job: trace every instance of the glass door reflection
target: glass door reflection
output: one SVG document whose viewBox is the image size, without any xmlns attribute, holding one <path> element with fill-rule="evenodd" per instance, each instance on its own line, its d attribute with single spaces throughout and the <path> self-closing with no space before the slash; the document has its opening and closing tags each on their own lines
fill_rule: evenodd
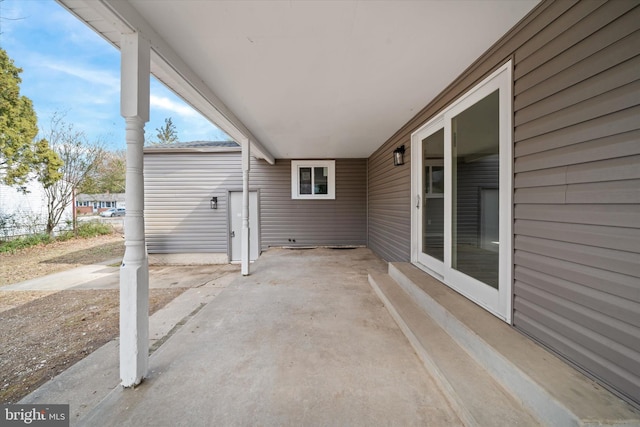
<svg viewBox="0 0 640 427">
<path fill-rule="evenodd" d="M 423 232 L 422 241 L 422 253 L 444 262 L 444 194 L 445 190 L 444 181 L 444 129 L 440 129 L 422 140 L 423 164 L 422 192 L 424 203 L 422 211 Z"/>
<path fill-rule="evenodd" d="M 452 155 L 452 248 L 451 267 L 492 287 L 498 289 L 499 258 L 499 239 L 498 235 L 499 213 L 499 173 L 500 169 L 499 156 L 499 104 L 498 91 L 497 90 L 451 119 L 451 126 L 453 134 Z"/>
</svg>

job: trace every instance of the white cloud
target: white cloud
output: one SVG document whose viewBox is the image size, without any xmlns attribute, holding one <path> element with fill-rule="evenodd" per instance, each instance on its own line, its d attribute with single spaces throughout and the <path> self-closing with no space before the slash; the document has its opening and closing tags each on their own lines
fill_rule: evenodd
<svg viewBox="0 0 640 427">
<path fill-rule="evenodd" d="M 185 104 L 178 103 L 166 97 L 162 97 L 151 94 L 150 99 L 150 103 L 151 107 L 153 107 L 169 111 L 186 118 L 187 117 L 198 117 L 200 114 L 194 110 L 189 106 Z"/>
<path fill-rule="evenodd" d="M 94 69 L 52 61 L 43 61 L 42 65 L 50 69 L 54 70 L 73 76 L 90 83 L 102 85 L 116 91 L 120 91 L 120 82 L 119 77 L 108 71 L 100 69 Z"/>
</svg>

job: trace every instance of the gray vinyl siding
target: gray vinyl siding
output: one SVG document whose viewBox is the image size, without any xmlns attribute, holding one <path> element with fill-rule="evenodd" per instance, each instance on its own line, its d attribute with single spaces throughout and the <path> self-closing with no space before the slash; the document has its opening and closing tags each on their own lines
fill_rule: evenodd
<svg viewBox="0 0 640 427">
<path fill-rule="evenodd" d="M 227 231 L 228 216 L 227 188 L 241 188 L 241 159 L 238 151 L 229 153 L 144 153 L 145 200 L 145 229 L 148 252 L 161 254 L 182 253 L 227 253 L 228 238 Z M 211 210 L 209 202 L 212 196 L 218 197 L 218 210 Z"/>
<path fill-rule="evenodd" d="M 256 162 L 252 165 L 250 186 L 260 190 L 260 217 L 262 250 L 272 246 L 366 246 L 366 159 L 336 159 L 335 177 L 336 181 L 336 200 L 300 200 L 291 198 L 291 161 L 278 159 L 275 165 L 269 165 L 264 162 Z"/>
<path fill-rule="evenodd" d="M 537 7 L 475 62 L 460 76 L 370 156 L 368 160 L 369 174 L 368 182 L 369 188 L 368 206 L 369 214 L 368 242 L 369 248 L 386 261 L 410 261 L 411 230 L 410 209 L 414 202 L 411 197 L 411 156 L 410 152 L 411 134 L 431 118 L 437 114 L 502 64 L 513 57 L 517 49 L 521 49 L 524 42 L 532 38 L 540 29 L 541 25 L 554 20 L 573 5 L 576 1 L 550 2 L 546 1 Z M 393 167 L 392 156 L 393 149 L 401 145 L 406 146 L 405 165 L 398 167 Z"/>
<path fill-rule="evenodd" d="M 368 247 L 382 258 L 388 261 L 410 261 L 411 204 L 410 173 L 411 173 L 410 160 L 411 156 L 410 141 L 405 140 L 395 144 L 386 144 L 369 158 L 368 193 Z M 401 166 L 394 166 L 393 159 L 393 150 L 404 142 L 405 148 L 405 164 Z"/>
<path fill-rule="evenodd" d="M 561 16 L 562 24 L 551 22 L 524 44 L 527 54 L 516 52 L 514 73 L 515 271 L 514 326 L 535 338 L 636 402 L 640 402 L 640 130 L 640 7 L 636 1 L 614 1 L 597 7 L 593 4 L 578 3 Z"/>
<path fill-rule="evenodd" d="M 636 0 L 613 1 L 544 1 L 369 158 L 369 247 L 386 260 L 410 260 L 410 208 L 411 202 L 410 187 L 409 165 L 399 168 L 390 167 L 392 150 L 402 144 L 409 146 L 411 133 L 509 58 L 514 60 L 514 304 L 513 325 L 629 400 L 640 404 L 640 3 Z M 384 207 L 383 190 L 396 191 L 400 199 L 394 207 Z"/>
<path fill-rule="evenodd" d="M 241 157 L 239 152 L 229 153 L 145 153 L 145 225 L 148 253 L 227 253 L 228 239 L 228 211 L 227 191 L 242 191 Z M 261 250 L 274 246 L 366 246 L 366 159 L 336 159 L 336 200 L 292 200 L 291 195 L 291 161 L 277 160 L 275 166 L 252 158 L 250 176 L 250 190 L 259 192 Z M 208 203 L 212 196 L 218 197 L 218 210 L 211 210 Z"/>
</svg>

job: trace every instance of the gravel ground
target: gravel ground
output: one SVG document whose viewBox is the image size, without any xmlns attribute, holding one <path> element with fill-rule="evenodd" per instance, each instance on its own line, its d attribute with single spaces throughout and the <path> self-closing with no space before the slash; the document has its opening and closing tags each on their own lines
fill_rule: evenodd
<svg viewBox="0 0 640 427">
<path fill-rule="evenodd" d="M 125 245 L 120 234 L 89 239 L 78 239 L 25 249 L 12 254 L 0 254 L 0 403 L 15 403 L 45 382 L 52 378 L 118 335 L 119 290 L 66 290 L 57 292 L 45 291 L 2 291 L 1 286 L 15 283 L 86 264 L 94 263 L 122 257 Z M 150 289 L 150 314 L 158 310 L 186 290 L 185 288 Z"/>
</svg>

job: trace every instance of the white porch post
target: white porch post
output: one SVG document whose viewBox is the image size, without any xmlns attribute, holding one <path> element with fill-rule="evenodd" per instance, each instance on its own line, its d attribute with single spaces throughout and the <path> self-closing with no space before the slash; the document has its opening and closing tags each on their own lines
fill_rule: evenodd
<svg viewBox="0 0 640 427">
<path fill-rule="evenodd" d="M 242 144 L 242 170 L 243 184 L 242 219 L 242 240 L 241 267 L 242 275 L 250 275 L 250 237 L 249 214 L 249 183 L 250 161 L 250 141 L 246 139 L 246 143 Z"/>
<path fill-rule="evenodd" d="M 127 212 L 125 218 L 125 252 L 120 272 L 120 373 L 123 387 L 133 387 L 140 383 L 147 373 L 148 367 L 148 343 L 149 329 L 148 316 L 149 272 L 144 230 L 144 189 L 143 164 L 144 125 L 149 119 L 150 44 L 137 33 L 122 35 L 121 58 L 121 115 L 125 118 L 127 151 L 126 156 L 126 188 L 125 199 Z"/>
</svg>

